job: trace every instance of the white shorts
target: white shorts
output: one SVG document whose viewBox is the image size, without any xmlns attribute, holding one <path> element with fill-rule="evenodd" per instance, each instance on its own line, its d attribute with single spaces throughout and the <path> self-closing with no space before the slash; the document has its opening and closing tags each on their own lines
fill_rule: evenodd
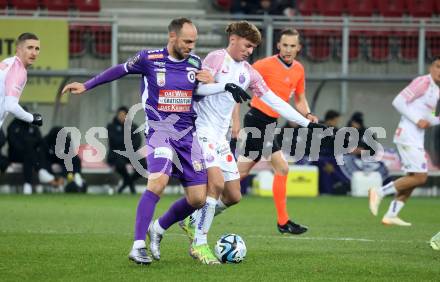
<svg viewBox="0 0 440 282">
<path fill-rule="evenodd" d="M 401 159 L 402 166 L 402 170 L 406 173 L 424 173 L 428 171 L 426 154 L 424 148 L 396 143 L 397 148 Z"/>
<path fill-rule="evenodd" d="M 216 142 L 206 137 L 198 135 L 199 141 L 202 148 L 204 156 L 207 170 L 211 167 L 219 167 L 222 171 L 224 178 L 225 182 L 240 179 L 240 177 L 236 161 L 231 151 L 229 142 L 226 139 Z"/>
</svg>

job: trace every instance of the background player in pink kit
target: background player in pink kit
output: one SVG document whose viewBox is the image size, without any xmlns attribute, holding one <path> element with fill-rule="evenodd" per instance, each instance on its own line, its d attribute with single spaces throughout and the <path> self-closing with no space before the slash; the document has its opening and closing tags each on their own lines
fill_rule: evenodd
<svg viewBox="0 0 440 282">
<path fill-rule="evenodd" d="M 31 114 L 24 110 L 18 103 L 27 80 L 27 68 L 33 64 L 38 57 L 40 50 L 40 42 L 37 36 L 31 33 L 23 33 L 16 39 L 16 56 L 4 59 L 0 64 L 0 127 L 1 127 L 8 114 L 11 113 L 17 118 L 26 122 L 41 126 L 42 124 L 42 118 L 39 113 Z"/>
<path fill-rule="evenodd" d="M 185 18 L 173 19 L 168 27 L 169 36 L 166 48 L 155 50 L 142 50 L 127 62 L 110 68 L 83 84 L 75 82 L 65 86 L 62 92 L 70 91 L 75 94 L 80 94 L 98 85 L 117 79 L 130 73 L 135 74 L 142 74 L 141 96 L 147 119 L 148 130 L 146 134 L 147 146 L 148 180 L 147 189 L 139 201 L 136 214 L 135 235 L 132 249 L 128 258 L 138 264 L 150 264 L 153 260 L 147 253 L 145 241 L 148 229 L 151 251 L 155 260 L 161 259 L 158 247 L 162 238 L 161 234 L 173 224 L 183 219 L 205 204 L 207 175 L 201 149 L 196 137 L 194 124 L 196 115 L 193 108 L 193 95 L 199 81 L 207 81 L 212 78 L 208 72 L 200 72 L 201 63 L 200 58 L 192 54 L 197 38 L 197 29 L 190 20 Z M 165 214 L 149 228 L 154 213 L 155 207 L 171 175 L 178 177 L 185 188 L 186 196 L 176 201 Z M 178 170 L 174 162 L 177 157 L 180 162 L 182 170 Z M 155 232 L 151 233 L 154 228 Z"/>
<path fill-rule="evenodd" d="M 424 148 L 424 137 L 425 129 L 431 126 L 440 124 L 439 116 L 435 116 L 436 106 L 439 100 L 440 94 L 439 90 L 440 78 L 440 57 L 435 57 L 431 64 L 429 74 L 415 78 L 410 84 L 397 95 L 393 102 L 395 108 L 402 116 L 395 133 L 394 140 L 401 158 L 402 168 L 405 171 L 406 175 L 379 188 L 372 188 L 369 192 L 369 207 L 372 214 L 376 216 L 378 212 L 379 205 L 384 196 L 392 194 L 396 194 L 394 199 L 391 203 L 389 208 L 382 220 L 383 224 L 388 225 L 411 226 L 411 223 L 404 221 L 397 216 L 415 188 L 426 183 L 428 172 L 426 154 Z"/>
</svg>

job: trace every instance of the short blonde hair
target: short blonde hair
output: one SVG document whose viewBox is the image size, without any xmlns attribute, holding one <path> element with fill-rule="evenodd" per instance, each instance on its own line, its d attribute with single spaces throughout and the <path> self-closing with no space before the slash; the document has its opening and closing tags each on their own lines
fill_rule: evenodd
<svg viewBox="0 0 440 282">
<path fill-rule="evenodd" d="M 262 39 L 261 34 L 257 27 L 253 24 L 250 23 L 246 21 L 237 21 L 239 22 L 234 22 L 228 25 L 225 30 L 229 37 L 232 35 L 236 35 L 240 37 L 244 38 L 257 45 L 259 45 L 260 44 Z"/>
</svg>

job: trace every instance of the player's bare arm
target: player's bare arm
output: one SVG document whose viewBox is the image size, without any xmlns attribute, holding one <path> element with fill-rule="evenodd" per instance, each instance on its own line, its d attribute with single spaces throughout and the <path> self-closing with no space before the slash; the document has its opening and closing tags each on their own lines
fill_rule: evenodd
<svg viewBox="0 0 440 282">
<path fill-rule="evenodd" d="M 296 105 L 297 110 L 310 121 L 316 123 L 319 121 L 318 117 L 311 113 L 305 93 L 303 93 L 299 95 L 299 100 L 297 104 Z"/>
</svg>

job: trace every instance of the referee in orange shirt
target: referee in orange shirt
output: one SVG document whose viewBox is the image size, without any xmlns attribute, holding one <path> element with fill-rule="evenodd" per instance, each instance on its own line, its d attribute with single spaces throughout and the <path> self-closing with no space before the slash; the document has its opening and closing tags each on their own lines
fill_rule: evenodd
<svg viewBox="0 0 440 282">
<path fill-rule="evenodd" d="M 300 62 L 296 61 L 295 58 L 301 48 L 300 41 L 300 36 L 297 30 L 288 28 L 281 31 L 279 41 L 277 42 L 278 54 L 258 61 L 252 65 L 262 76 L 269 87 L 274 93 L 287 102 L 288 102 L 293 95 L 295 98 L 295 108 L 303 115 L 312 122 L 318 122 L 318 118 L 311 113 L 305 94 L 305 78 L 304 69 Z M 261 133 L 261 138 L 252 138 L 248 135 L 244 155 L 240 155 L 238 159 L 238 167 L 241 178 L 246 177 L 251 169 L 261 158 L 264 146 L 264 133 L 267 125 L 275 123 L 280 115 L 274 111 L 258 97 L 254 96 L 251 102 L 251 108 L 246 114 L 244 118 L 244 128 L 254 127 L 259 129 Z M 289 169 L 288 164 L 283 155 L 281 149 L 281 143 L 280 145 L 275 137 L 273 141 L 272 153 L 270 157 L 271 163 L 275 173 L 272 190 L 277 213 L 277 224 L 278 230 L 282 233 L 301 234 L 307 231 L 307 227 L 303 226 L 292 221 L 289 218 L 286 205 L 286 188 L 287 176 Z M 233 135 L 237 134 L 240 128 L 239 113 L 236 109 L 233 116 Z M 257 158 L 250 159 L 250 152 L 258 152 Z"/>
</svg>

